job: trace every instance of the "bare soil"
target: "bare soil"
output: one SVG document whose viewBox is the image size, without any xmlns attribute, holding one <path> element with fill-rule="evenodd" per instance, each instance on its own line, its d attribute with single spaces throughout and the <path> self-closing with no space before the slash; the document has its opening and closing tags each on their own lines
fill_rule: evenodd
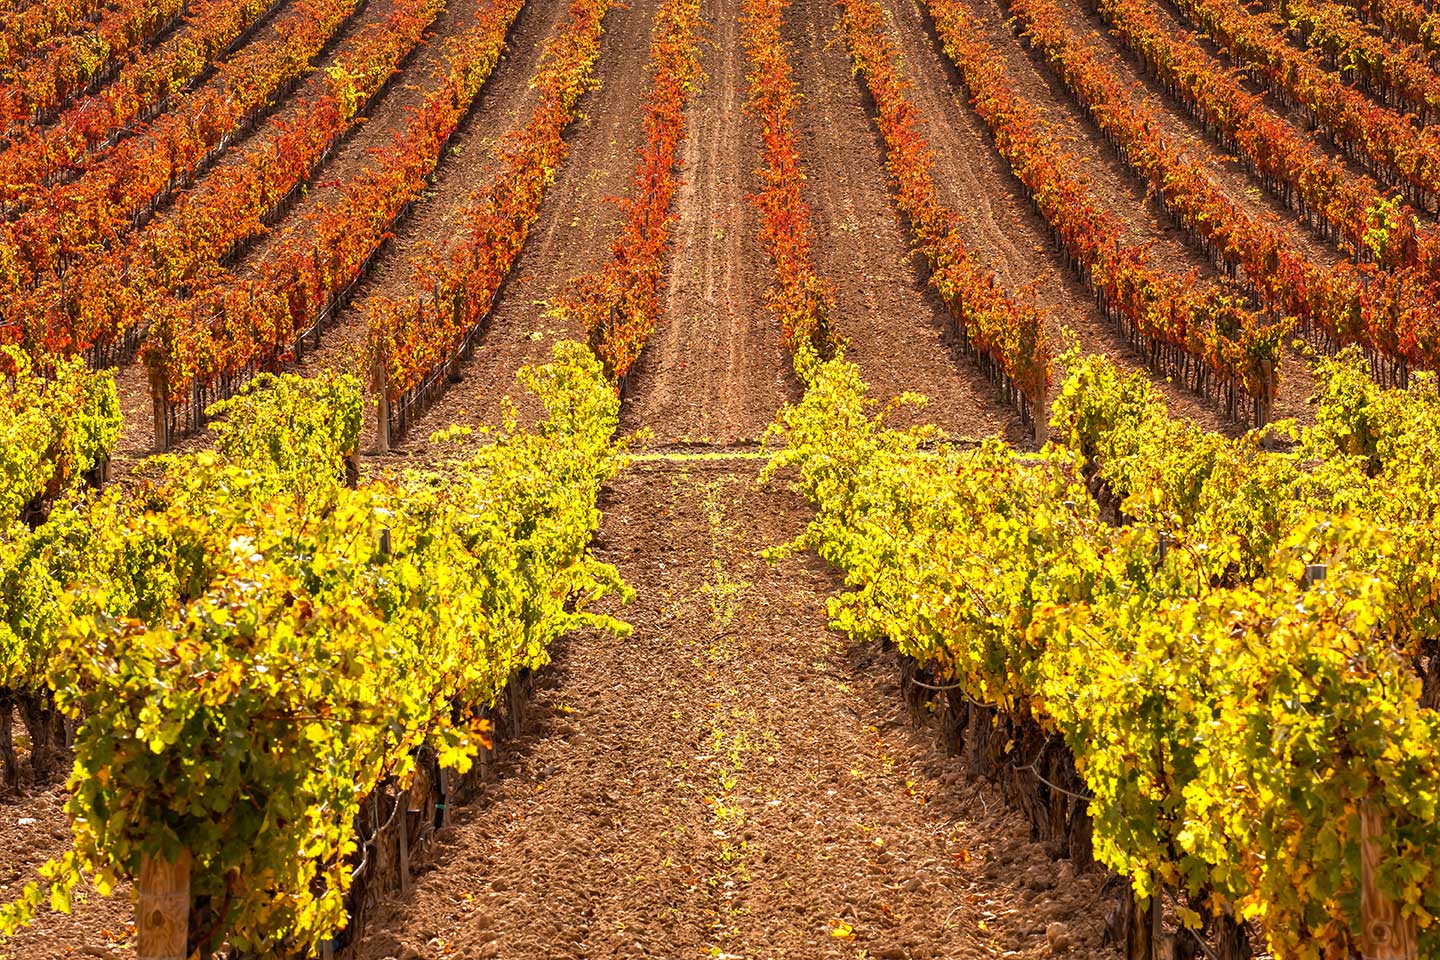
<svg viewBox="0 0 1440 960">
<path fill-rule="evenodd" d="M 839 585 L 818 559 L 808 555 L 771 566 L 758 553 L 799 533 L 807 509 L 788 492 L 757 488 L 755 460 L 659 460 L 634 465 L 607 492 L 599 550 L 639 590 L 639 601 L 620 612 L 636 629 L 630 638 L 586 634 L 564 643 L 533 705 L 531 727 L 484 798 L 467 810 L 408 902 L 392 904 L 389 917 L 360 947 L 361 958 L 458 957 L 542 958 L 677 957 L 1049 957 L 1046 925 L 1064 921 L 1075 941 L 1071 956 L 1103 958 L 1099 873 L 1075 876 L 1038 844 L 992 789 L 966 782 L 956 761 L 939 754 L 933 724 L 913 725 L 900 701 L 894 656 L 826 630 L 823 602 Z"/>
<path fill-rule="evenodd" d="M 87 885 L 76 892 L 75 912 L 69 915 L 41 911 L 34 924 L 10 942 L 0 942 L 0 958 L 7 960 L 51 960 L 83 954 L 103 960 L 110 956 L 134 957 L 134 913 L 130 903 L 128 884 L 106 898 Z M 0 893 L 0 902 L 7 903 L 19 897 L 26 884 L 37 880 L 36 871 L 49 860 L 62 854 L 70 847 L 70 824 L 63 811 L 67 796 L 60 782 L 43 787 L 29 787 L 21 798 L 0 798 Z"/>
<path fill-rule="evenodd" d="M 660 321 L 632 375 L 623 426 L 631 430 L 651 424 L 657 442 L 684 440 L 724 443 L 761 436 L 781 405 L 797 396 L 778 321 L 764 305 L 771 270 L 758 241 L 759 215 L 750 199 L 755 186 L 751 173 L 761 165 L 758 120 L 746 109 L 748 60 L 740 39 L 738 4 L 731 0 L 707 0 L 701 14 L 713 29 L 702 60 L 707 85 L 690 115 L 682 157 L 683 177 L 675 202 L 674 244 Z"/>
</svg>

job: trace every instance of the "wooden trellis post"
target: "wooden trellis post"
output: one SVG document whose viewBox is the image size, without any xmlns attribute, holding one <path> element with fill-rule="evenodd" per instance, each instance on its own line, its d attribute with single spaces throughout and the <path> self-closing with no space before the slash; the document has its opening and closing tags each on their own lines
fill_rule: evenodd
<svg viewBox="0 0 1440 960">
<path fill-rule="evenodd" d="M 1418 960 L 1418 931 L 1414 916 L 1402 916 L 1399 906 L 1378 888 L 1376 874 L 1382 857 L 1380 839 L 1384 832 L 1381 815 L 1375 804 L 1367 800 L 1360 804 L 1361 834 L 1362 898 L 1361 905 L 1362 919 L 1361 952 L 1365 960 Z"/>
<path fill-rule="evenodd" d="M 1261 395 L 1258 399 L 1257 419 L 1256 428 L 1261 427 L 1270 422 L 1273 417 L 1274 396 L 1278 386 L 1278 382 L 1273 361 L 1266 360 L 1261 362 L 1261 368 L 1263 383 L 1261 389 Z"/>
<path fill-rule="evenodd" d="M 387 392 L 383 388 L 377 395 L 376 415 L 377 419 L 377 452 L 382 454 L 390 452 L 391 447 L 390 424 L 390 404 Z"/>
<path fill-rule="evenodd" d="M 150 378 L 150 388 L 152 399 L 152 407 L 154 438 L 155 452 L 166 452 L 169 448 L 167 390 L 163 374 L 152 370 Z"/>
<path fill-rule="evenodd" d="M 409 835 L 410 791 L 407 789 L 399 793 L 396 798 L 398 808 L 396 820 L 398 829 L 398 861 L 401 896 L 408 896 L 411 885 L 411 877 L 409 861 Z"/>
<path fill-rule="evenodd" d="M 137 960 L 186 960 L 190 901 L 190 881 L 191 859 L 189 851 L 185 849 L 174 863 L 168 863 L 142 855 L 137 906 Z"/>
<path fill-rule="evenodd" d="M 1034 428 L 1035 443 L 1042 448 L 1049 438 L 1049 412 L 1048 391 L 1047 387 L 1042 387 L 1032 399 L 1032 408 L 1031 412 Z"/>
<path fill-rule="evenodd" d="M 376 449 L 379 454 L 389 453 L 391 447 L 390 422 L 390 403 L 388 393 L 388 384 L 383 356 L 377 353 L 374 360 L 372 379 L 376 394 L 377 440 Z"/>
</svg>

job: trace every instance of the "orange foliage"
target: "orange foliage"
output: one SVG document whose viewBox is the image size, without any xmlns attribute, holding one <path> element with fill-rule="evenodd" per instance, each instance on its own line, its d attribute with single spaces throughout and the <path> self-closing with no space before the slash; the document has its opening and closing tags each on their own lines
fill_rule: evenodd
<svg viewBox="0 0 1440 960">
<path fill-rule="evenodd" d="M 0 154 L 0 204 L 30 201 L 52 204 L 45 186 L 52 178 L 83 165 L 91 151 L 120 136 L 123 128 L 148 119 L 214 63 L 216 58 L 278 4 L 276 0 L 210 0 L 190 6 L 184 28 L 159 47 L 126 64 L 116 79 L 96 93 L 64 111 L 44 132 L 33 127 L 23 129 Z"/>
<path fill-rule="evenodd" d="M 896 70 L 900 52 L 884 26 L 883 14 L 874 0 L 843 0 L 845 36 L 854 61 L 875 102 L 887 153 L 887 165 L 896 188 L 898 203 L 910 221 L 917 245 L 932 269 L 931 283 L 957 321 L 969 347 L 998 366 L 1001 373 L 1030 401 L 1030 411 L 1043 416 L 1043 396 L 1049 380 L 1050 349 L 1041 313 L 1014 300 L 965 247 L 957 228 L 962 215 L 941 203 L 932 177 L 931 150 L 919 130 L 919 113 L 906 94 L 908 84 Z"/>
<path fill-rule="evenodd" d="M 828 316 L 833 304 L 829 288 L 815 272 L 809 258 L 811 235 L 808 207 L 800 192 L 806 175 L 800 170 L 799 155 L 791 113 L 800 97 L 792 77 L 787 45 L 782 36 L 783 13 L 789 0 L 744 0 L 742 21 L 743 39 L 751 61 L 749 107 L 759 118 L 763 128 L 763 166 L 758 172 L 764 185 L 753 199 L 761 214 L 760 240 L 775 267 L 776 281 L 767 293 L 768 305 L 780 321 L 785 344 L 792 350 L 805 340 L 821 347 L 828 339 Z"/>
<path fill-rule="evenodd" d="M 670 209 L 677 182 L 678 149 L 685 135 L 684 108 L 703 79 L 697 51 L 699 21 L 699 0 L 665 0 L 656 15 L 650 57 L 653 76 L 643 118 L 647 135 L 633 179 L 633 194 L 621 202 L 625 214 L 620 231 L 611 244 L 612 257 L 599 272 L 576 278 L 556 309 L 579 319 L 589 332 L 590 343 L 612 377 L 623 381 L 635 363 L 659 316 L 656 291 L 669 241 Z"/>
<path fill-rule="evenodd" d="M 399 299 L 374 297 L 362 307 L 369 317 L 369 344 L 384 377 L 380 386 L 393 402 L 420 385 L 428 376 L 447 368 L 467 338 L 488 313 L 495 296 L 518 256 L 566 150 L 563 134 L 576 115 L 579 99 L 592 82 L 593 65 L 599 53 L 603 22 L 612 0 L 574 0 L 554 37 L 549 42 L 532 86 L 540 92 L 529 122 L 509 133 L 500 147 L 502 170 L 459 216 L 465 228 L 459 243 L 446 256 L 435 252 L 417 271 L 416 286 L 433 294 Z"/>
<path fill-rule="evenodd" d="M 498 0 L 481 8 L 474 28 L 446 40 L 436 71 L 440 84 L 429 92 L 388 148 L 376 153 L 375 162 L 338 191 L 339 196 L 316 211 L 308 223 L 296 223 L 280 234 L 254 269 L 254 278 L 243 280 L 226 271 L 209 270 L 198 279 L 204 283 L 189 303 L 167 300 L 153 314 L 144 352 L 153 382 L 171 404 L 184 400 L 192 386 L 229 382 L 256 368 L 272 366 L 290 355 L 298 338 L 338 302 L 388 237 L 392 225 L 420 195 L 450 139 L 499 58 L 506 34 L 523 0 Z"/>
<path fill-rule="evenodd" d="M 1162 201 L 1215 258 L 1243 279 L 1270 314 L 1297 320 L 1304 331 L 1320 333 L 1331 346 L 1358 343 L 1383 356 L 1422 366 L 1434 364 L 1438 311 L 1433 282 L 1417 267 L 1401 266 L 1383 275 L 1371 264 L 1340 263 L 1330 267 L 1316 264 L 1290 242 L 1275 224 L 1252 218 L 1223 195 L 1200 164 L 1186 160 L 1164 143 L 1155 118 L 1135 103 L 1114 73 L 1085 45 L 1074 40 L 1064 22 L 1063 13 L 1053 0 L 1012 0 L 1012 11 L 1030 41 L 1116 146 L 1127 164 L 1144 176 Z"/>
<path fill-rule="evenodd" d="M 178 19 L 184 8 L 184 0 L 110 0 L 93 28 L 53 39 L 30 60 L 19 66 L 0 90 L 0 131 L 11 132 L 13 127 L 59 108 L 115 66 L 125 56 Z M 41 0 L 39 6 L 46 6 L 50 0 Z"/>
</svg>

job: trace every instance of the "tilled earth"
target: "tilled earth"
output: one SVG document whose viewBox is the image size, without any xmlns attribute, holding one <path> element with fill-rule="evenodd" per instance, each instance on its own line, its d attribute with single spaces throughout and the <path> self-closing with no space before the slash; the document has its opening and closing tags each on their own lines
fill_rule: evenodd
<svg viewBox="0 0 1440 960">
<path fill-rule="evenodd" d="M 756 459 L 676 457 L 638 461 L 608 489 L 598 551 L 639 591 L 636 603 L 617 612 L 635 627 L 628 638 L 588 633 L 564 643 L 531 708 L 531 726 L 483 797 L 464 813 L 407 902 L 397 903 L 359 951 L 364 959 L 677 957 L 787 958 L 1051 956 L 1047 925 L 1065 923 L 1075 956 L 1103 956 L 1099 872 L 1076 877 L 1037 843 L 991 788 L 966 782 L 958 761 L 941 754 L 934 724 L 912 721 L 899 696 L 894 656 L 827 630 L 824 600 L 840 586 L 819 560 L 806 554 L 771 565 L 760 552 L 800 533 L 806 510 L 785 488 L 760 488 Z"/>
</svg>

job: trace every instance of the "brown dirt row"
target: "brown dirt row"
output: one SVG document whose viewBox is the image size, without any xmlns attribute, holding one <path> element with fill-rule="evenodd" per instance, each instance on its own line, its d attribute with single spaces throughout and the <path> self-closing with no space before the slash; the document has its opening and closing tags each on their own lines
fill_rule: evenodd
<svg viewBox="0 0 1440 960">
<path fill-rule="evenodd" d="M 1046 925 L 1064 922 L 1077 956 L 1110 956 L 1100 944 L 1099 875 L 1077 878 L 1051 860 L 990 790 L 963 785 L 957 764 L 939 755 L 933 730 L 914 731 L 900 716 L 893 660 L 825 631 L 822 602 L 838 585 L 813 555 L 773 569 L 756 552 L 794 536 L 809 510 L 792 495 L 756 490 L 754 461 L 638 464 L 607 491 L 598 545 L 639 591 L 631 639 L 586 634 L 563 643 L 535 709 L 539 722 L 494 786 L 467 812 L 408 900 L 393 903 L 359 953 L 364 958 L 833 957 L 1047 956 Z M 777 330 L 728 312 L 731 303 L 757 312 L 768 269 L 730 230 L 754 222 L 738 203 L 735 166 L 755 159 L 732 142 L 707 150 L 725 104 L 737 101 L 735 61 L 726 59 L 738 3 L 729 0 L 705 7 L 718 44 L 706 57 L 710 81 L 692 110 L 686 188 L 680 199 L 667 309 L 627 401 L 626 424 L 649 428 L 664 443 L 709 438 L 724 446 L 748 433 L 728 396 L 750 383 L 766 394 L 783 369 Z M 841 208 L 829 193 L 813 199 L 825 259 L 845 257 L 866 276 L 842 273 L 838 318 L 868 376 L 889 372 L 881 391 L 953 386 L 934 409 L 957 432 L 979 433 L 1015 419 L 990 398 L 994 390 L 944 349 L 934 303 L 907 256 L 906 235 L 887 198 L 881 160 L 841 48 L 805 41 L 800 77 L 809 84 L 819 58 L 827 58 L 826 96 L 801 108 L 807 138 L 834 131 L 843 108 L 860 150 L 805 151 L 834 159 L 809 182 L 826 184 L 838 163 L 851 181 Z M 822 218 L 846 216 L 872 226 L 876 234 L 837 254 Z M 479 356 L 462 384 L 452 387 L 445 402 L 470 394 Z M 491 376 L 512 377 L 515 361 L 492 355 Z M 728 281 L 737 249 L 748 293 Z M 877 274 L 891 285 L 884 300 L 866 296 Z M 858 302 L 870 306 L 868 317 L 842 308 Z"/>
<path fill-rule="evenodd" d="M 755 467 L 738 462 L 660 462 L 633 466 L 609 488 L 598 547 L 640 592 L 638 602 L 620 612 L 636 629 L 629 639 L 587 633 L 563 643 L 531 710 L 531 728 L 480 801 L 463 812 L 439 858 L 359 949 L 364 960 L 458 957 L 540 960 L 659 957 L 799 958 L 1050 957 L 1046 926 L 1064 923 L 1076 957 L 1113 957 L 1101 943 L 1100 874 L 1074 877 L 1067 864 L 1054 862 L 990 788 L 965 783 L 956 761 L 939 754 L 934 726 L 912 726 L 899 699 L 894 657 L 827 631 L 823 602 L 839 585 L 814 556 L 770 566 L 757 551 L 796 535 L 809 510 L 791 494 L 757 489 Z"/>
<path fill-rule="evenodd" d="M 113 477 L 121 481 L 140 467 L 145 458 L 154 452 L 154 437 L 151 396 L 149 392 L 147 368 L 138 357 L 114 370 L 123 422 L 121 432 L 112 456 L 111 471 Z"/>
<path fill-rule="evenodd" d="M 627 431 L 650 425 L 658 442 L 681 440 L 727 442 L 761 436 L 781 405 L 796 396 L 779 324 L 764 302 L 771 269 L 758 243 L 759 215 L 750 199 L 757 186 L 753 173 L 761 164 L 759 122 L 746 108 L 749 61 L 740 39 L 736 4 L 727 0 L 706 0 L 701 14 L 713 29 L 701 63 L 708 78 L 706 88 L 691 109 L 682 157 L 683 179 L 675 200 L 673 240 L 661 319 L 634 372 L 621 426 Z"/>
<path fill-rule="evenodd" d="M 539 722 L 489 793 L 467 811 L 409 900 L 394 903 L 359 952 L 364 958 L 785 957 L 1048 955 L 1047 924 L 1066 922 L 1078 956 L 1101 956 L 1097 874 L 1071 881 L 988 790 L 963 786 L 956 764 L 939 755 L 932 730 L 915 731 L 899 717 L 893 661 L 824 631 L 823 600 L 837 585 L 814 556 L 772 569 L 756 551 L 794 536 L 809 510 L 791 495 L 758 491 L 754 462 L 661 463 L 636 466 L 607 491 L 599 548 L 640 591 L 631 639 L 585 634 L 564 643 L 534 711 Z M 777 330 L 761 315 L 764 261 L 734 229 L 753 228 L 753 216 L 740 204 L 754 148 L 734 143 L 739 75 L 733 23 L 739 3 L 724 0 L 704 8 L 717 40 L 705 63 L 711 79 L 693 108 L 666 311 L 626 402 L 625 423 L 650 429 L 661 442 L 709 439 L 728 446 L 770 418 L 765 410 L 788 394 Z M 881 161 L 841 49 L 812 45 L 805 56 L 828 55 L 834 95 L 802 110 L 815 130 L 834 128 L 836 107 L 848 108 L 864 151 L 834 154 L 854 180 L 847 211 L 817 200 L 817 214 L 856 217 L 855 199 L 887 243 L 850 248 L 851 264 L 888 279 L 895 291 L 865 318 L 839 311 L 867 373 L 890 370 L 889 392 L 944 383 L 947 426 L 969 434 L 1013 420 L 969 367 L 946 355 L 930 297 L 907 258 L 905 234 L 886 197 Z M 441 405 L 473 398 L 483 351 Z M 485 383 L 509 382 L 518 360 L 491 352 Z M 764 395 L 768 402 L 745 410 L 731 399 L 747 386 Z M 841 292 L 861 302 L 866 284 L 847 277 Z"/>
</svg>

